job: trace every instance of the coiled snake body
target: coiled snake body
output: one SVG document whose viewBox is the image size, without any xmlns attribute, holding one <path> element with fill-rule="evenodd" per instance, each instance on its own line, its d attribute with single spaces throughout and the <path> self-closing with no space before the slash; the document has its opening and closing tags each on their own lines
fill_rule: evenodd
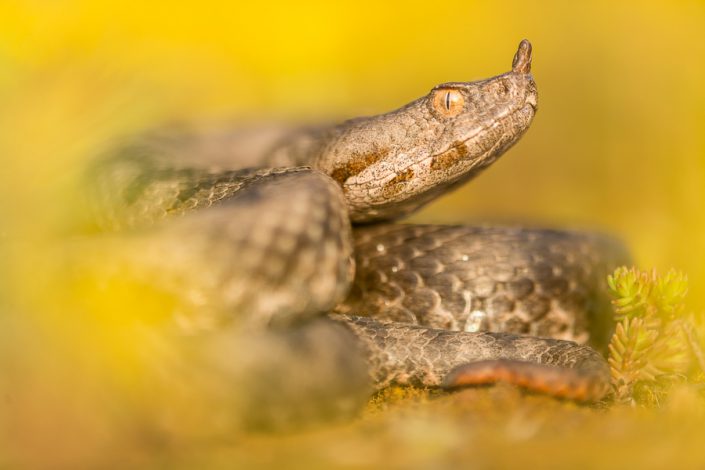
<svg viewBox="0 0 705 470">
<path fill-rule="evenodd" d="M 397 384 L 451 387 L 502 380 L 565 397 L 589 400 L 601 399 L 607 389 L 608 371 L 605 360 L 585 343 L 604 347 L 609 333 L 601 284 L 605 274 L 622 260 L 619 247 L 605 237 L 581 233 L 520 228 L 406 225 L 388 223 L 477 175 L 519 139 L 531 123 L 537 108 L 536 86 L 530 73 L 531 45 L 522 40 L 509 73 L 479 81 L 441 84 L 423 97 L 389 114 L 352 120 L 330 128 L 267 133 L 225 131 L 155 134 L 133 142 L 100 161 L 91 172 L 95 206 L 104 227 L 121 231 L 150 282 L 183 297 L 186 306 L 173 314 L 184 331 L 238 330 L 241 345 L 258 333 L 272 340 L 266 348 L 279 350 L 275 359 L 256 358 L 254 372 L 262 374 L 255 395 L 264 401 L 273 376 L 292 375 L 327 376 L 322 385 L 311 386 L 308 379 L 292 379 L 302 394 L 328 387 L 336 398 L 370 378 L 375 387 Z"/>
</svg>

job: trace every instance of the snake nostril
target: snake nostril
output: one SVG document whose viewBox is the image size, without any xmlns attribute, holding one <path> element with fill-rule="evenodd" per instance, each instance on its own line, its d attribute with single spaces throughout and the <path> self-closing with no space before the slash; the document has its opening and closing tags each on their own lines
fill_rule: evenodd
<svg viewBox="0 0 705 470">
<path fill-rule="evenodd" d="M 538 98 L 535 87 L 531 87 L 526 94 L 525 103 L 531 105 L 532 109 L 533 107 L 534 112 L 537 111 L 538 107 Z"/>
<path fill-rule="evenodd" d="M 532 95 L 527 98 L 526 103 L 530 105 L 532 108 L 535 113 L 538 109 L 538 106 L 537 101 L 534 95 Z"/>
</svg>

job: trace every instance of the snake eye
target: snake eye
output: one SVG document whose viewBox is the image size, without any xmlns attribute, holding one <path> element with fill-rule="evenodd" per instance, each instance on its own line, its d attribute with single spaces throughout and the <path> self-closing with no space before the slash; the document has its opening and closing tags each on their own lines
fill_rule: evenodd
<svg viewBox="0 0 705 470">
<path fill-rule="evenodd" d="M 442 115 L 448 117 L 452 117 L 458 115 L 463 108 L 465 100 L 461 93 L 457 90 L 453 89 L 439 89 L 434 91 L 433 102 L 433 108 Z"/>
</svg>

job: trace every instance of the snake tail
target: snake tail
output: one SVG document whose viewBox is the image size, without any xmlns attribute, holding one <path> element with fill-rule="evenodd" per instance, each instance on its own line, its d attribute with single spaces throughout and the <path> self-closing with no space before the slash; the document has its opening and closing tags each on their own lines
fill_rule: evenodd
<svg viewBox="0 0 705 470">
<path fill-rule="evenodd" d="M 569 341 L 516 335 L 507 333 L 451 331 L 389 322 L 381 322 L 365 317 L 334 315 L 333 318 L 346 324 L 365 346 L 372 381 L 379 389 L 393 384 L 454 389 L 466 386 L 503 382 L 520 386 L 528 390 L 580 401 L 597 401 L 607 394 L 609 382 L 609 368 L 603 357 L 592 348 Z"/>
<path fill-rule="evenodd" d="M 445 390 L 452 390 L 469 386 L 488 385 L 499 383 L 505 383 L 517 386 L 532 392 L 536 392 L 560 398 L 583 402 L 596 402 L 605 397 L 609 391 L 609 383 L 606 379 L 605 375 L 596 371 L 592 372 L 580 371 L 563 367 L 512 360 L 485 360 L 458 366 L 447 375 L 442 386 Z"/>
</svg>

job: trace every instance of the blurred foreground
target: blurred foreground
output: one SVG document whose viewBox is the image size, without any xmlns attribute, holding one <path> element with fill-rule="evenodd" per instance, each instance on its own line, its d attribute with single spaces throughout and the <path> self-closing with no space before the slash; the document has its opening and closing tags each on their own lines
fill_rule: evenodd
<svg viewBox="0 0 705 470">
<path fill-rule="evenodd" d="M 475 78 L 508 71 L 517 41 L 526 36 L 534 45 L 534 72 L 539 90 L 539 113 L 529 134 L 485 175 L 414 216 L 414 221 L 439 222 L 505 221 L 606 230 L 625 238 L 640 265 L 681 269 L 690 276 L 690 308 L 698 315 L 705 309 L 705 61 L 705 7 L 702 2 L 594 2 L 589 5 L 546 1 L 542 5 L 451 2 L 442 5 L 308 2 L 305 6 L 269 5 L 266 12 L 254 6 L 210 3 L 38 1 L 5 2 L 0 10 L 0 269 L 0 467 L 93 466 L 102 463 L 224 468 L 234 464 L 302 466 L 448 465 L 462 461 L 482 467 L 535 464 L 659 468 L 668 464 L 685 468 L 705 465 L 702 391 L 678 388 L 658 410 L 622 408 L 598 411 L 501 388 L 469 391 L 438 399 L 423 392 L 391 391 L 375 400 L 361 419 L 351 424 L 287 437 L 243 434 L 229 419 L 239 407 L 236 394 L 201 366 L 185 346 L 155 327 L 170 299 L 121 275 L 93 276 L 110 254 L 93 257 L 80 266 L 67 262 L 74 221 L 85 220 L 79 179 L 86 163 L 118 137 L 170 121 L 233 117 L 245 121 L 275 120 L 310 122 L 384 112 L 421 95 L 437 83 Z"/>
</svg>

